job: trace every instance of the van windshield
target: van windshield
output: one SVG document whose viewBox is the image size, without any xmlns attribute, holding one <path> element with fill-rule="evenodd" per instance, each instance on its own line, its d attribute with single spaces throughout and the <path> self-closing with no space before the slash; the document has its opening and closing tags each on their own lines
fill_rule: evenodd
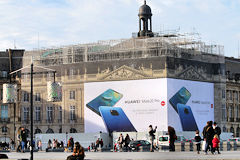
<svg viewBox="0 0 240 160">
<path fill-rule="evenodd" d="M 168 141 L 168 137 L 159 137 L 159 141 Z"/>
</svg>

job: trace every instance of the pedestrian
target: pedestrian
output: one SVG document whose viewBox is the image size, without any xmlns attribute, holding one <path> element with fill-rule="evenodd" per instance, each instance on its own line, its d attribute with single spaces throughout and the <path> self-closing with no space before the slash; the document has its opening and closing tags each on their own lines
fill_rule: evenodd
<svg viewBox="0 0 240 160">
<path fill-rule="evenodd" d="M 95 152 L 98 151 L 99 147 L 99 140 L 100 142 L 99 137 L 96 141 Z"/>
<path fill-rule="evenodd" d="M 152 126 L 153 125 L 149 125 L 149 136 L 151 144 L 151 146 L 150 151 L 153 152 L 154 152 L 154 144 L 155 134 L 154 134 L 156 131 L 157 127 L 156 125 L 154 130 Z"/>
<path fill-rule="evenodd" d="M 100 149 L 102 149 L 104 145 L 103 140 L 102 138 L 99 142 L 100 146 Z"/>
<path fill-rule="evenodd" d="M 200 154 L 200 147 L 202 138 L 200 137 L 199 132 L 200 131 L 196 130 L 196 134 L 194 139 L 195 139 L 197 149 L 197 153 Z"/>
<path fill-rule="evenodd" d="M 13 139 L 12 138 L 10 144 L 11 142 L 11 149 L 14 150 L 15 143 Z"/>
<path fill-rule="evenodd" d="M 177 138 L 176 133 L 174 128 L 170 126 L 168 126 L 168 130 L 169 140 L 170 141 L 169 146 L 169 151 L 175 151 L 175 144 L 174 143 L 176 139 L 177 141 Z"/>
<path fill-rule="evenodd" d="M 219 149 L 219 144 L 220 142 L 217 134 L 215 134 L 213 140 L 212 139 L 213 148 L 213 152 L 214 154 L 217 149 L 218 153 L 219 154 L 220 154 Z"/>
<path fill-rule="evenodd" d="M 21 143 L 21 151 L 24 152 L 25 152 L 25 150 L 27 143 L 26 145 L 27 141 L 27 134 L 25 129 L 24 128 L 23 126 L 21 129 L 20 137 Z"/>
<path fill-rule="evenodd" d="M 221 129 L 217 124 L 215 121 L 213 124 L 214 133 L 218 135 L 218 138 L 220 141 Z M 220 152 L 218 149 L 218 154 L 220 154 Z"/>
<path fill-rule="evenodd" d="M 85 149 L 81 146 L 79 142 L 75 142 L 73 152 L 73 154 L 67 157 L 67 160 L 84 160 L 85 155 L 84 150 Z"/>
<path fill-rule="evenodd" d="M 119 149 L 122 153 L 123 144 L 124 142 L 124 138 L 122 134 L 123 133 L 121 133 L 118 139 Z"/>
<path fill-rule="evenodd" d="M 213 155 L 213 149 L 212 142 L 214 134 L 214 130 L 212 126 L 212 121 L 208 121 L 206 126 L 204 127 L 203 131 L 203 135 L 204 141 L 206 141 L 205 153 L 207 156 L 208 152 L 207 152 L 210 148 L 210 150 Z"/>
<path fill-rule="evenodd" d="M 51 145 L 52 145 L 51 139 L 49 139 L 47 147 L 47 149 L 51 149 Z"/>
<path fill-rule="evenodd" d="M 38 142 L 38 150 L 42 151 L 42 143 L 40 139 Z"/>
<path fill-rule="evenodd" d="M 128 146 L 131 140 L 130 139 L 129 135 L 127 134 L 126 133 L 125 142 L 125 147 L 126 151 L 129 151 L 129 146 Z"/>
</svg>

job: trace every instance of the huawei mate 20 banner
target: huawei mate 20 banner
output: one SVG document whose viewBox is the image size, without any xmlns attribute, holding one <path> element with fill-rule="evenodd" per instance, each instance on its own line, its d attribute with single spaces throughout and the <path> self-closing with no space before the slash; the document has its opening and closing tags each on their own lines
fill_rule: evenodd
<svg viewBox="0 0 240 160">
<path fill-rule="evenodd" d="M 194 131 L 198 130 L 201 131 L 206 124 L 206 122 L 211 120 L 214 121 L 214 84 L 212 83 L 193 81 L 182 80 L 172 79 L 167 79 L 168 90 L 167 94 L 168 100 L 168 124 L 173 127 L 178 131 Z"/>
<path fill-rule="evenodd" d="M 84 119 L 85 133 L 94 132 L 100 132 L 100 131 L 109 133 L 114 132 L 142 132 L 148 130 L 148 126 L 151 124 L 154 126 L 158 126 L 159 130 L 167 130 L 167 90 L 166 79 L 152 79 L 150 80 L 141 80 L 119 81 L 98 82 L 88 83 L 84 83 Z"/>
<path fill-rule="evenodd" d="M 94 132 L 141 132 L 148 131 L 148 126 L 150 125 L 157 126 L 158 131 L 166 131 L 169 125 L 174 127 L 178 131 L 189 131 L 202 130 L 208 120 L 214 120 L 214 91 L 212 83 L 201 82 L 173 79 L 164 78 L 160 79 L 135 80 L 123 81 L 114 81 L 102 82 L 84 83 L 84 125 L 85 133 Z"/>
</svg>

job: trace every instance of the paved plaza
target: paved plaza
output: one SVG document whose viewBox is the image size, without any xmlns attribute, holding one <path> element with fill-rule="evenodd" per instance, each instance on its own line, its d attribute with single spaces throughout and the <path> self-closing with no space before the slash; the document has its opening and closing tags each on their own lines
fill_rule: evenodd
<svg viewBox="0 0 240 160">
<path fill-rule="evenodd" d="M 85 159 L 88 160 L 158 160 L 156 159 L 163 160 L 190 160 L 192 159 L 197 160 L 201 159 L 207 160 L 211 159 L 212 160 L 240 160 L 240 151 L 222 151 L 220 155 L 211 155 L 213 154 L 205 155 L 202 151 L 199 155 L 195 152 L 86 152 L 86 156 Z M 34 160 L 66 160 L 67 156 L 72 154 L 71 153 L 57 152 L 38 152 L 34 153 Z M 25 159 L 29 159 L 30 155 L 30 153 L 24 153 L 8 152 L 10 153 L 6 153 L 11 160 Z"/>
</svg>

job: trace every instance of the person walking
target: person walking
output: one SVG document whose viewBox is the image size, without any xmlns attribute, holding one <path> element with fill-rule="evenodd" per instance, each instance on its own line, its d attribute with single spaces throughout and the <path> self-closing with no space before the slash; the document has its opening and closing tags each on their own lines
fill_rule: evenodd
<svg viewBox="0 0 240 160">
<path fill-rule="evenodd" d="M 125 142 L 125 147 L 126 151 L 129 151 L 129 146 L 128 146 L 131 140 L 130 139 L 129 135 L 127 134 L 126 133 Z"/>
<path fill-rule="evenodd" d="M 157 127 L 156 125 L 154 130 L 152 126 L 153 125 L 149 125 L 149 136 L 151 144 L 150 151 L 153 152 L 154 152 L 154 144 L 155 134 Z"/>
<path fill-rule="evenodd" d="M 21 151 L 24 152 L 25 152 L 25 148 L 27 144 L 26 145 L 27 141 L 27 134 L 25 129 L 24 128 L 23 126 L 21 129 L 20 137 L 21 143 Z"/>
<path fill-rule="evenodd" d="M 123 152 L 122 151 L 124 141 L 124 137 L 123 137 L 122 133 L 121 133 L 118 139 L 119 149 L 119 151 Z"/>
<path fill-rule="evenodd" d="M 212 142 L 214 134 L 214 130 L 212 126 L 212 121 L 208 121 L 206 126 L 204 127 L 203 132 L 203 137 L 205 142 L 206 140 L 205 154 L 208 154 L 207 150 L 208 152 L 209 148 L 210 150 L 213 155 L 213 149 Z"/>
<path fill-rule="evenodd" d="M 201 140 L 202 140 L 200 136 L 199 137 L 199 132 L 200 131 L 196 130 L 196 134 L 194 139 L 195 139 L 197 149 L 197 153 L 200 154 L 200 150 Z"/>
<path fill-rule="evenodd" d="M 214 154 L 217 149 L 219 155 L 220 152 L 219 151 L 219 145 L 220 141 L 217 134 L 215 134 L 213 140 L 212 141 L 213 147 L 213 151 L 212 151 Z"/>
<path fill-rule="evenodd" d="M 175 144 L 174 143 L 177 138 L 176 133 L 174 128 L 170 126 L 168 126 L 168 133 L 170 141 L 169 147 L 169 151 L 173 151 L 174 153 L 175 149 Z"/>
<path fill-rule="evenodd" d="M 213 124 L 214 133 L 218 135 L 218 138 L 220 142 L 221 129 L 217 124 L 215 121 Z M 220 154 L 220 152 L 218 149 L 218 154 Z"/>
<path fill-rule="evenodd" d="M 10 143 L 11 145 L 11 150 L 14 150 L 15 146 L 14 148 L 15 144 L 15 143 L 13 139 L 12 138 Z"/>
</svg>

